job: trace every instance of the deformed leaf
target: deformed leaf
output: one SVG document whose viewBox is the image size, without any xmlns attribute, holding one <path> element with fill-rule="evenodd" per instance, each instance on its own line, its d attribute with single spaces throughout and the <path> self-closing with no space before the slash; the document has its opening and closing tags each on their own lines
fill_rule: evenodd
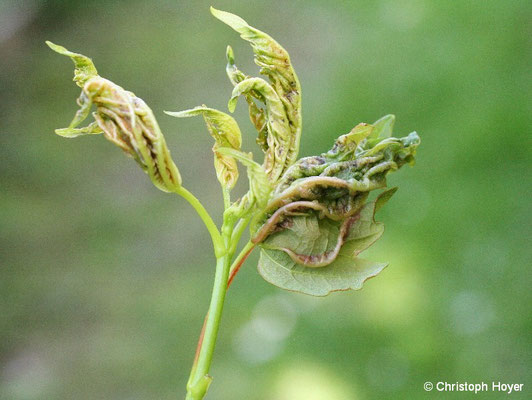
<svg viewBox="0 0 532 400">
<path fill-rule="evenodd" d="M 99 76 L 91 60 L 83 55 L 71 52 L 63 47 L 46 42 L 55 51 L 71 58 L 74 62 L 76 69 L 74 81 L 83 89 L 78 101 L 80 107 L 70 125 L 66 128 L 56 130 L 57 134 L 66 137 L 74 137 L 87 134 L 96 134 L 103 133 L 105 138 L 115 144 L 135 160 L 148 175 L 157 188 L 167 192 L 177 190 L 181 184 L 181 177 L 177 168 L 172 159 L 164 138 L 152 111 L 143 100 L 112 82 Z M 93 104 L 96 110 L 93 114 L 95 121 L 82 128 L 77 127 L 89 116 Z"/>
<path fill-rule="evenodd" d="M 419 136 L 414 132 L 403 138 L 394 137 L 375 139 L 370 138 L 374 128 L 371 124 L 359 124 L 350 133 L 340 136 L 329 151 L 318 156 L 302 158 L 290 167 L 281 178 L 276 188 L 272 201 L 272 208 L 276 204 L 285 203 L 287 198 L 300 199 L 315 199 L 320 196 L 312 187 L 327 187 L 344 188 L 354 194 L 361 191 L 369 191 L 385 187 L 387 173 L 398 169 L 404 165 L 413 163 L 415 154 L 420 141 Z"/>
<path fill-rule="evenodd" d="M 268 148 L 267 142 L 268 128 L 266 121 L 266 111 L 257 105 L 254 99 L 265 104 L 265 100 L 263 96 L 256 91 L 251 91 L 248 93 L 243 93 L 245 99 L 248 104 L 250 120 L 258 132 L 257 142 L 263 151 L 266 152 Z M 227 60 L 226 72 L 232 84 L 235 86 L 244 80 L 251 78 L 239 70 L 235 64 L 234 54 L 231 46 L 227 46 L 226 56 Z"/>
<path fill-rule="evenodd" d="M 354 216 L 341 221 L 335 221 L 325 218 L 321 218 L 315 213 L 292 216 L 285 229 L 268 237 L 261 245 L 262 249 L 258 268 L 261 275 L 269 282 L 282 288 L 317 296 L 322 296 L 334 291 L 352 289 L 360 289 L 364 281 L 380 272 L 387 264 L 373 263 L 356 257 L 380 238 L 384 230 L 384 225 L 374 220 L 376 204 L 386 202 L 395 193 L 395 188 L 384 192 L 374 201 L 368 203 Z"/>
<path fill-rule="evenodd" d="M 297 157 L 301 132 L 301 88 L 296 74 L 292 67 L 289 55 L 283 47 L 267 34 L 251 26 L 241 18 L 233 14 L 211 8 L 212 14 L 238 32 L 242 38 L 250 43 L 254 51 L 256 64 L 261 67 L 260 72 L 268 77 L 274 90 L 283 106 L 283 115 L 275 111 L 283 123 L 283 129 L 279 132 L 271 132 L 271 125 L 267 127 L 268 136 L 279 134 L 283 136 L 284 140 L 289 145 L 272 149 L 268 140 L 266 153 L 275 152 L 269 158 L 278 158 L 277 164 L 285 163 L 278 168 L 267 168 L 271 179 L 274 183 L 278 178 L 288 167 L 294 163 Z M 231 49 L 228 49 L 228 73 L 233 84 L 238 85 L 248 77 L 236 69 L 234 65 L 234 57 Z M 260 120 L 260 112 L 252 103 L 251 97 L 261 100 L 254 92 L 240 91 L 240 94 L 244 94 L 250 107 L 250 115 L 253 121 Z M 259 141 L 264 132 L 262 125 L 253 122 L 259 131 Z M 271 113 L 268 105 L 266 103 L 266 114 Z M 282 142 L 278 138 L 276 142 Z"/>
<path fill-rule="evenodd" d="M 228 147 L 234 149 L 239 150 L 241 146 L 241 131 L 236 121 L 229 115 L 215 109 L 209 108 L 204 105 L 193 109 L 177 112 L 164 112 L 172 116 L 181 118 L 202 115 L 204 119 L 211 136 L 215 139 L 215 143 L 213 147 L 215 168 L 218 180 L 225 187 L 232 189 L 238 180 L 238 168 L 235 159 L 231 156 L 221 154 L 218 149 L 222 147 Z"/>
<path fill-rule="evenodd" d="M 231 99 L 229 100 L 228 107 L 232 113 L 234 110 L 239 96 L 246 93 L 256 92 L 260 94 L 265 102 L 267 111 L 266 116 L 266 125 L 268 133 L 266 138 L 266 142 L 268 149 L 265 155 L 264 166 L 266 172 L 272 182 L 276 182 L 284 171 L 285 171 L 289 154 L 286 150 L 290 145 L 291 140 L 288 123 L 285 113 L 284 107 L 278 95 L 268 83 L 260 78 L 249 78 L 244 80 L 234 87 Z"/>
<path fill-rule="evenodd" d="M 74 80 L 78 86 L 83 87 L 83 86 L 87 80 L 98 75 L 97 71 L 91 59 L 81 54 L 75 53 L 68 50 L 64 47 L 53 43 L 47 40 L 46 43 L 51 49 L 60 54 L 67 56 L 71 58 L 75 65 L 75 73 Z"/>
<path fill-rule="evenodd" d="M 319 292 L 318 288 L 308 289 L 309 283 L 304 280 L 310 277 L 315 280 L 327 277 L 329 290 L 342 290 L 349 287 L 348 263 L 358 263 L 357 255 L 378 240 L 383 232 L 384 226 L 374 220 L 374 213 L 384 205 L 395 192 L 395 188 L 383 192 L 373 201 L 367 202 L 370 191 L 386 187 L 386 174 L 412 162 L 420 139 L 415 132 L 403 138 L 386 137 L 393 123 L 393 117 L 389 116 L 380 120 L 377 127 L 367 124 L 359 124 L 349 133 L 338 138 L 331 150 L 318 156 L 303 158 L 290 167 L 283 175 L 273 193 L 262 216 L 262 223 L 252 224 L 252 241 L 263 248 L 259 269 L 268 280 L 279 286 L 305 292 Z M 372 137 L 378 127 L 380 132 L 377 138 Z M 342 271 L 342 279 L 338 278 L 338 270 Z"/>
<path fill-rule="evenodd" d="M 376 241 L 382 235 L 384 228 L 382 223 L 375 222 L 374 217 L 377 201 L 381 205 L 390 198 L 395 190 L 385 192 L 374 201 L 366 204 L 361 208 L 355 209 L 356 213 L 348 215 L 336 215 L 315 202 L 307 202 L 301 201 L 288 204 L 277 211 L 263 226 L 252 241 L 259 243 L 264 248 L 283 250 L 297 263 L 310 267 L 325 267 L 333 262 L 342 248 L 349 249 L 353 255 L 357 255 Z"/>
<path fill-rule="evenodd" d="M 337 256 L 343 244 L 348 226 L 348 219 L 343 223 L 325 218 L 320 218 L 318 214 L 314 212 L 300 215 L 295 211 L 290 217 L 285 220 L 286 228 L 280 232 L 271 234 L 261 245 L 264 248 L 281 250 L 287 253 L 293 261 L 308 267 L 322 267 L 331 263 Z"/>
</svg>

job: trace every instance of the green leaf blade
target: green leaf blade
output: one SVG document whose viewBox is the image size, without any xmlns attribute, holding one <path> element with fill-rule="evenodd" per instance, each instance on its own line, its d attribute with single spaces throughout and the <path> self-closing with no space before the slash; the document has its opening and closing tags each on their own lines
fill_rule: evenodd
<svg viewBox="0 0 532 400">
<path fill-rule="evenodd" d="M 325 296 L 335 291 L 358 290 L 363 287 L 364 282 L 380 273 L 386 267 L 388 263 L 378 263 L 356 258 L 342 252 L 332 264 L 324 268 L 308 268 L 295 263 L 284 251 L 265 249 L 261 249 L 258 267 L 259 274 L 268 282 L 283 289 L 319 297 Z"/>
<path fill-rule="evenodd" d="M 368 203 L 354 216 L 342 221 L 333 221 L 327 218 L 319 218 L 319 214 L 314 213 L 292 216 L 290 224 L 284 221 L 285 230 L 276 230 L 260 244 L 262 249 L 258 267 L 259 273 L 269 282 L 281 288 L 317 296 L 323 296 L 333 291 L 353 289 L 360 289 L 364 281 L 380 272 L 388 264 L 382 263 L 375 263 L 357 258 L 359 254 L 378 240 L 383 235 L 384 225 L 375 221 L 374 214 L 380 197 L 381 205 L 390 198 L 394 190 L 384 191 L 375 201 Z M 304 256 L 311 258 L 308 263 Z M 347 230 L 341 230 L 347 225 Z"/>
<path fill-rule="evenodd" d="M 395 116 L 391 114 L 382 117 L 374 123 L 373 122 L 374 129 L 370 137 L 373 138 L 379 138 L 384 139 L 392 136 L 393 131 L 393 127 L 395 123 Z"/>
</svg>

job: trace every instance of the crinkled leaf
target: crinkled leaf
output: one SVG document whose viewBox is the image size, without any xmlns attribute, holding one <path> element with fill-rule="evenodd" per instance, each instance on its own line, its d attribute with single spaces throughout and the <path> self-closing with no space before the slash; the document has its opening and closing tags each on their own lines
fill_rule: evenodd
<svg viewBox="0 0 532 400">
<path fill-rule="evenodd" d="M 135 160 L 148 175 L 156 187 L 164 191 L 174 191 L 181 186 L 181 177 L 178 170 L 171 157 L 163 135 L 151 110 L 142 99 L 112 82 L 97 75 L 96 69 L 90 59 L 80 54 L 70 52 L 63 47 L 46 42 L 55 51 L 73 59 L 76 69 L 74 81 L 83 89 L 78 101 L 80 107 L 70 125 L 66 128 L 56 130 L 57 134 L 66 137 L 74 137 L 82 135 L 103 133 L 105 138 L 115 144 Z M 93 104 L 96 110 L 93 114 L 95 121 L 83 128 L 77 128 L 89 115 Z"/>
<path fill-rule="evenodd" d="M 269 77 L 271 86 L 277 95 L 283 106 L 283 113 L 276 112 L 284 121 L 281 131 L 273 132 L 268 125 L 267 155 L 273 151 L 275 155 L 270 155 L 270 158 L 277 158 L 276 162 L 282 166 L 271 169 L 267 167 L 271 179 L 275 182 L 282 173 L 297 159 L 301 130 L 301 88 L 296 74 L 291 65 L 290 58 L 286 50 L 267 34 L 251 26 L 241 18 L 233 14 L 215 9 L 211 7 L 211 11 L 214 16 L 231 27 L 240 34 L 243 39 L 251 43 L 255 56 L 255 63 L 261 67 L 261 73 Z M 240 84 L 239 80 L 246 77 L 234 67 L 228 71 L 230 78 L 234 84 Z M 287 143 L 287 146 L 272 148 L 269 138 L 270 135 L 281 135 L 284 139 L 275 139 L 274 143 Z M 260 96 L 254 96 L 254 92 L 240 91 L 240 93 L 260 99 Z M 249 110 L 253 120 L 257 119 L 258 113 L 254 110 Z M 231 51 L 228 55 L 229 62 L 234 66 L 234 58 Z M 262 125 L 258 125 L 259 139 L 261 139 Z M 266 114 L 270 113 L 269 105 L 266 103 Z"/>
<path fill-rule="evenodd" d="M 81 54 L 75 53 L 68 50 L 64 47 L 53 43 L 47 40 L 46 43 L 51 49 L 60 54 L 70 57 L 74 63 L 75 67 L 75 71 L 74 80 L 78 86 L 83 87 L 83 86 L 87 80 L 98 75 L 97 71 L 91 59 Z"/>
<path fill-rule="evenodd" d="M 253 241 L 260 241 L 262 248 L 281 250 L 287 253 L 294 262 L 309 267 L 324 267 L 332 263 L 341 251 L 348 249 L 352 255 L 357 255 L 376 241 L 382 235 L 384 228 L 382 223 L 375 222 L 374 217 L 377 201 L 381 207 L 394 193 L 395 188 L 382 193 L 375 201 L 366 204 L 354 214 L 342 216 L 331 214 L 315 202 L 297 202 L 291 203 L 278 210 L 263 227 Z M 264 240 L 260 235 L 265 236 Z"/>
<path fill-rule="evenodd" d="M 253 90 L 248 93 L 243 94 L 245 99 L 248 104 L 250 120 L 258 132 L 257 142 L 263 151 L 266 152 L 268 148 L 267 140 L 268 128 L 266 121 L 266 111 L 261 107 L 259 107 L 253 99 L 256 99 L 264 104 L 265 104 L 265 98 L 258 92 Z M 235 64 L 234 54 L 231 46 L 227 46 L 226 56 L 227 60 L 226 72 L 232 84 L 235 86 L 244 80 L 251 78 L 239 70 Z"/>
<path fill-rule="evenodd" d="M 366 124 L 359 124 L 349 133 L 338 138 L 330 151 L 319 156 L 303 158 L 288 169 L 280 180 L 263 214 L 262 223 L 252 226 L 252 241 L 262 247 L 259 271 L 269 282 L 286 289 L 300 291 L 308 294 L 323 295 L 335 290 L 343 290 L 353 287 L 359 288 L 366 276 L 374 276 L 385 264 L 368 264 L 368 270 L 358 268 L 361 262 L 355 257 L 381 237 L 384 228 L 382 224 L 374 221 L 373 215 L 395 192 L 395 188 L 384 192 L 373 201 L 366 203 L 370 191 L 386 186 L 386 174 L 412 162 L 420 139 L 415 132 L 403 138 L 383 137 L 371 139 L 375 126 Z M 381 133 L 387 129 L 380 125 Z"/>
<path fill-rule="evenodd" d="M 356 126 L 347 134 L 340 136 L 336 141 L 333 147 L 326 155 L 330 161 L 343 161 L 348 159 L 352 159 L 357 148 L 367 137 L 371 135 L 374 130 L 374 126 L 365 123 L 361 123 Z"/>
<path fill-rule="evenodd" d="M 330 264 L 336 257 L 343 243 L 343 238 L 345 234 L 342 231 L 342 227 L 345 231 L 344 225 L 338 222 L 325 218 L 319 218 L 318 214 L 313 211 L 306 215 L 292 215 L 286 219 L 286 228 L 278 233 L 271 234 L 261 245 L 264 248 L 281 250 L 287 253 L 291 259 L 300 264 L 310 267 L 321 267 Z"/>
<path fill-rule="evenodd" d="M 367 144 L 368 138 L 372 131 L 372 125 L 360 124 L 351 132 L 338 138 L 331 150 L 319 156 L 303 158 L 287 170 L 275 189 L 265 211 L 261 226 L 251 226 L 255 243 L 262 243 L 271 233 L 286 229 L 287 218 L 296 211 L 300 214 L 319 212 L 321 216 L 338 221 L 354 216 L 363 205 L 370 191 L 385 187 L 387 173 L 396 170 L 406 163 L 412 163 L 419 141 L 417 134 L 413 133 L 404 138 L 386 138 L 371 146 Z"/>
<path fill-rule="evenodd" d="M 334 188 L 344 187 L 353 194 L 362 191 L 369 191 L 380 188 L 385 187 L 387 173 L 397 170 L 404 165 L 413 163 L 415 154 L 420 141 L 419 136 L 414 132 L 403 138 L 396 138 L 392 137 L 375 140 L 365 135 L 371 135 L 374 130 L 374 126 L 367 124 L 359 124 L 350 133 L 340 136 L 329 151 L 319 156 L 302 158 L 285 172 L 276 188 L 272 202 L 273 207 L 281 202 L 286 203 L 287 198 L 300 199 L 317 199 L 323 190 L 318 193 L 314 189 L 329 187 Z"/>
<path fill-rule="evenodd" d="M 284 107 L 277 94 L 267 82 L 260 78 L 250 78 L 241 82 L 234 87 L 231 99 L 229 101 L 228 105 L 230 112 L 234 111 L 238 97 L 244 93 L 257 92 L 263 97 L 266 105 L 266 123 L 268 134 L 266 140 L 268 149 L 265 155 L 264 166 L 266 172 L 272 182 L 276 182 L 286 168 L 287 158 L 289 154 L 286 150 L 290 145 L 291 138 L 288 133 L 288 122 L 286 118 Z"/>
<path fill-rule="evenodd" d="M 325 296 L 334 291 L 351 290 L 360 290 L 365 281 L 381 272 L 388 265 L 385 263 L 378 263 L 353 257 L 348 254 L 341 252 L 332 264 L 324 268 L 309 268 L 296 263 L 283 251 L 266 249 L 261 249 L 258 270 L 261 276 L 270 283 L 280 288 L 314 296 Z"/>
<path fill-rule="evenodd" d="M 215 109 L 209 108 L 204 105 L 196 108 L 178 112 L 164 112 L 172 116 L 181 118 L 202 115 L 204 119 L 211 136 L 215 139 L 215 143 L 213 147 L 215 168 L 218 180 L 224 186 L 230 189 L 234 187 L 238 179 L 238 169 L 236 161 L 233 157 L 221 154 L 218 149 L 222 147 L 228 147 L 234 149 L 239 150 L 241 146 L 241 132 L 239 126 L 232 116 Z"/>
<path fill-rule="evenodd" d="M 317 296 L 323 296 L 333 291 L 352 289 L 360 289 L 365 280 L 379 273 L 388 264 L 371 262 L 356 257 L 380 238 L 384 230 L 384 225 L 374 220 L 377 203 L 381 206 L 395 193 L 396 187 L 382 193 L 376 200 L 366 204 L 355 217 L 342 221 L 335 221 L 325 218 L 321 218 L 315 213 L 291 216 L 290 222 L 285 229 L 268 237 L 261 245 L 262 249 L 258 267 L 259 273 L 269 282 L 281 288 Z"/>
</svg>

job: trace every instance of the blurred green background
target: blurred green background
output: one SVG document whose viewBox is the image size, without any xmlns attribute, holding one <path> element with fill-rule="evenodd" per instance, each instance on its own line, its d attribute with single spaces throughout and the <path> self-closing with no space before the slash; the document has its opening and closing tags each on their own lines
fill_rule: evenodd
<svg viewBox="0 0 532 400">
<path fill-rule="evenodd" d="M 417 129 L 422 139 L 417 165 L 391 175 L 388 182 L 401 188 L 379 217 L 388 227 L 382 239 L 368 251 L 367 258 L 391 262 L 389 267 L 358 292 L 339 293 L 317 299 L 282 291 L 264 282 L 256 272 L 256 255 L 248 260 L 229 292 L 212 371 L 214 381 L 207 399 L 306 400 L 467 398 L 473 395 L 425 393 L 424 381 L 525 383 L 525 392 L 513 398 L 530 398 L 531 371 L 530 176 L 530 6 L 528 1 L 279 1 L 0 1 L 0 400 L 67 399 L 181 399 L 210 293 L 214 271 L 209 236 L 189 205 L 177 197 L 157 191 L 135 163 L 99 136 L 67 140 L 54 135 L 53 129 L 66 126 L 74 115 L 79 89 L 72 83 L 73 63 L 49 50 L 43 42 L 48 39 L 92 57 L 101 75 L 135 92 L 153 108 L 188 188 L 204 201 L 213 215 L 221 215 L 221 197 L 212 166 L 211 140 L 200 118 L 180 120 L 163 115 L 162 110 L 181 110 L 204 103 L 225 111 L 232 87 L 225 75 L 225 46 L 231 44 L 242 69 L 256 75 L 251 49 L 232 30 L 209 15 L 208 5 L 237 13 L 281 42 L 289 52 L 303 87 L 303 136 L 300 155 L 314 155 L 329 149 L 334 139 L 360 122 L 371 122 L 388 113 L 397 114 L 396 134 L 401 136 Z M 255 134 L 242 102 L 236 112 L 249 149 L 253 149 Z M 483 394 L 477 398 L 502 398 L 502 394 Z"/>
</svg>

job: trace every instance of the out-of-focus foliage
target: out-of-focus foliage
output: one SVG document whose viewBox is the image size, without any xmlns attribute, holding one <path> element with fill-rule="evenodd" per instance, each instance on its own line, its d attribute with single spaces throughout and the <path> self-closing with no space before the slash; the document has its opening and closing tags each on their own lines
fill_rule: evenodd
<svg viewBox="0 0 532 400">
<path fill-rule="evenodd" d="M 397 115 L 397 132 L 417 130 L 423 134 L 423 148 L 417 156 L 417 167 L 389 176 L 389 184 L 401 188 L 378 215 L 387 225 L 386 235 L 368 251 L 367 258 L 391 262 L 377 280 L 369 280 L 362 291 L 316 299 L 283 292 L 264 282 L 256 273 L 257 255 L 245 264 L 229 291 L 209 398 L 258 400 L 428 398 L 422 386 L 425 381 L 509 381 L 530 384 L 530 280 L 529 265 L 530 210 L 526 193 L 529 61 L 527 53 L 529 3 L 524 1 L 445 2 L 403 1 L 349 1 L 327 4 L 319 1 L 271 2 L 221 1 L 213 5 L 236 13 L 279 40 L 289 52 L 303 89 L 302 157 L 323 152 L 337 136 L 360 121 L 371 121 L 388 112 Z M 8 1 L 0 2 L 0 157 L 2 161 L 0 207 L 0 398 L 13 400 L 49 399 L 174 399 L 184 386 L 211 285 L 213 261 L 204 248 L 210 245 L 206 232 L 185 203 L 154 189 L 149 182 L 108 144 L 92 135 L 67 142 L 52 133 L 70 119 L 79 89 L 63 77 L 70 67 L 44 45 L 45 38 L 92 56 L 100 74 L 120 83 L 150 104 L 175 159 L 191 168 L 181 171 L 184 181 L 218 216 L 222 208 L 216 176 L 212 171 L 212 141 L 199 119 L 176 120 L 165 116 L 161 110 L 186 109 L 209 98 L 209 106 L 225 111 L 229 84 L 223 66 L 225 44 L 231 44 L 242 72 L 257 75 L 249 47 L 210 15 L 208 2 Z M 244 152 L 254 148 L 255 130 L 251 123 L 241 125 Z M 248 112 L 242 103 L 236 111 L 238 121 L 245 121 Z"/>
</svg>

